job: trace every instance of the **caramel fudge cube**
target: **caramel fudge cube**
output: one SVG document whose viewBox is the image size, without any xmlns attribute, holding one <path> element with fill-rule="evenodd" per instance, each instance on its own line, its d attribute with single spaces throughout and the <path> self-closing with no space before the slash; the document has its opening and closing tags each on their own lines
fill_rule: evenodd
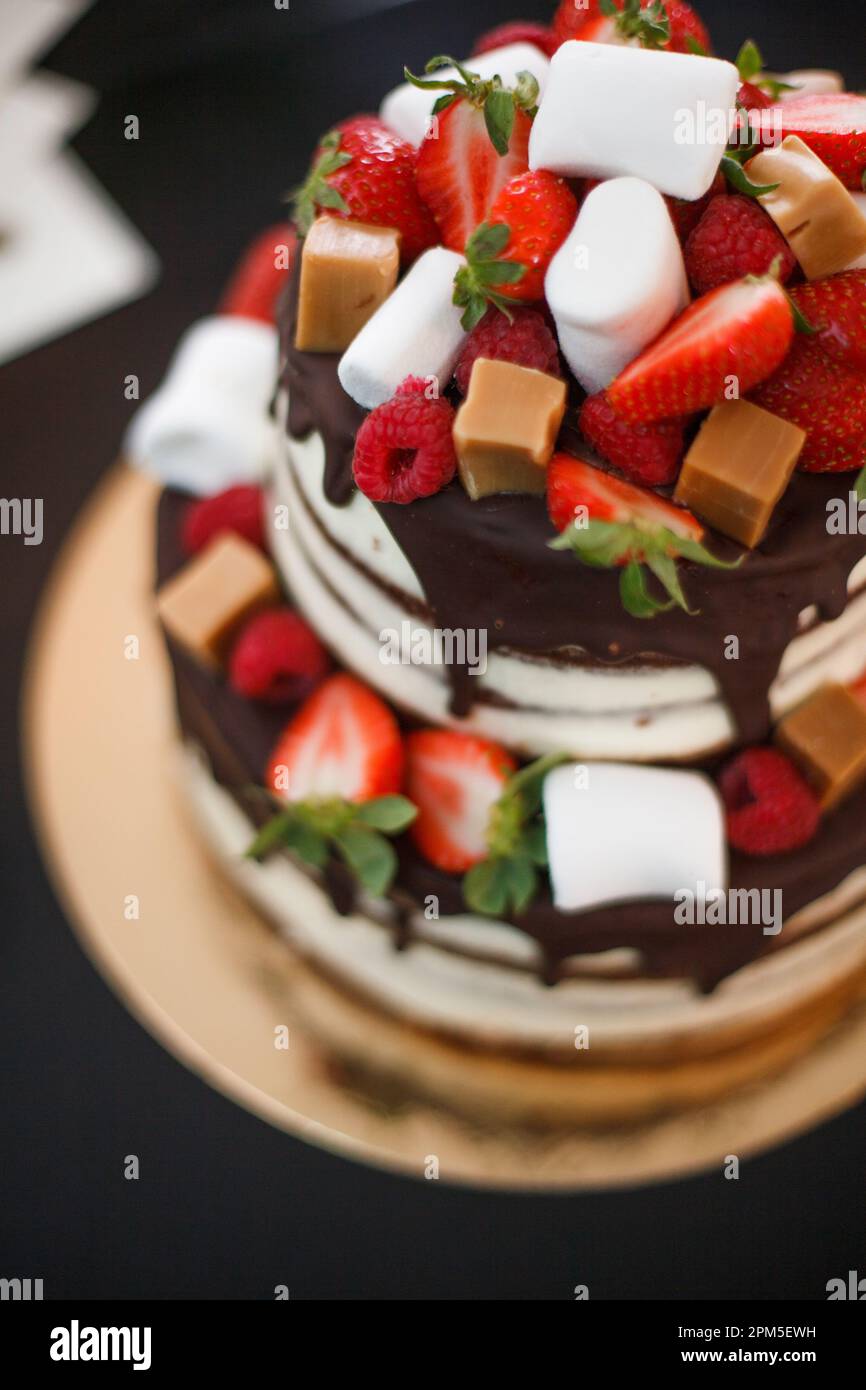
<svg viewBox="0 0 866 1390">
<path fill-rule="evenodd" d="M 825 686 L 785 717 L 777 727 L 776 737 L 780 746 L 801 768 L 814 787 L 825 809 L 832 808 L 866 782 L 866 706 L 845 686 L 836 684 Z"/>
<path fill-rule="evenodd" d="M 545 468 L 552 455 L 566 405 L 566 384 L 554 376 L 507 362 L 478 358 L 473 366 L 468 394 L 455 419 L 454 438 L 461 481 L 472 500 L 494 493 L 544 493 L 546 484 Z"/>
<path fill-rule="evenodd" d="M 827 166 L 799 137 L 789 136 L 778 146 L 764 150 L 749 161 L 745 167 L 751 181 L 759 185 L 779 184 L 778 188 L 758 199 L 788 241 L 808 279 L 818 279 L 845 269 L 866 253 L 866 219 L 851 194 Z"/>
<path fill-rule="evenodd" d="M 396 286 L 399 267 L 400 234 L 396 230 L 322 215 L 315 221 L 303 243 L 295 345 L 300 350 L 315 352 L 343 352 Z"/>
<path fill-rule="evenodd" d="M 232 638 L 247 616 L 280 597 L 274 569 L 257 547 L 233 533 L 217 537 L 161 587 L 157 597 L 157 610 L 167 633 L 206 666 L 215 667 L 220 663 Z"/>
<path fill-rule="evenodd" d="M 762 539 L 773 511 L 788 484 L 807 437 L 803 430 L 746 400 L 737 400 L 718 405 L 708 416 L 684 460 L 675 493 L 675 500 L 689 508 L 714 528 L 751 549 Z"/>
</svg>

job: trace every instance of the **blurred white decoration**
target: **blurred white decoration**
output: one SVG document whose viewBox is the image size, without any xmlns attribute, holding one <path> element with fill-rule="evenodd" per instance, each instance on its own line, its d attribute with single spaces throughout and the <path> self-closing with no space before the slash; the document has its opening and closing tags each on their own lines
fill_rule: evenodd
<svg viewBox="0 0 866 1390">
<path fill-rule="evenodd" d="M 154 283 L 159 263 L 151 250 L 80 161 L 64 147 L 90 115 L 98 97 L 86 86 L 49 72 L 28 73 L 28 67 L 70 27 L 88 7 L 91 0 L 0 0 L 0 304 L 0 364 L 139 296 Z"/>
</svg>

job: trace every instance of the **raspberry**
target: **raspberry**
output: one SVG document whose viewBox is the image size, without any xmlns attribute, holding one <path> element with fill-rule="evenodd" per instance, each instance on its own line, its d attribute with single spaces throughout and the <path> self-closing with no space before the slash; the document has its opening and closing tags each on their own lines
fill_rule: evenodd
<svg viewBox="0 0 866 1390">
<path fill-rule="evenodd" d="M 517 20 L 502 24 L 483 34 L 477 39 L 472 51 L 472 56 L 477 56 L 487 52 L 518 43 L 532 43 L 548 56 L 552 56 L 558 45 L 550 29 L 543 25 L 530 21 Z"/>
<path fill-rule="evenodd" d="M 783 284 L 789 279 L 796 265 L 796 260 L 786 240 L 782 237 L 769 215 L 752 199 L 735 195 L 724 195 L 713 199 L 685 245 L 685 263 L 689 278 L 697 294 L 702 295 L 722 285 L 749 275 L 765 275 L 776 260 L 780 260 L 779 279 Z"/>
<path fill-rule="evenodd" d="M 391 400 L 373 410 L 360 427 L 356 437 L 353 467 L 355 481 L 360 490 L 373 501 L 406 504 L 416 499 L 433 495 L 451 481 L 456 470 L 456 458 L 452 435 L 454 412 L 449 402 L 442 397 L 426 398 L 428 384 L 419 377 L 405 379 Z"/>
<path fill-rule="evenodd" d="M 602 457 L 622 471 L 630 480 L 650 487 L 674 482 L 684 451 L 684 431 L 681 419 L 664 420 L 653 424 L 630 424 L 622 419 L 611 406 L 604 392 L 586 399 L 581 409 L 579 423 L 581 431 Z"/>
<path fill-rule="evenodd" d="M 232 649 L 228 665 L 228 682 L 237 694 L 269 704 L 282 704 L 306 697 L 327 672 L 329 662 L 327 654 L 315 633 L 296 612 L 282 607 L 265 610 L 252 617 L 243 628 Z"/>
<path fill-rule="evenodd" d="M 785 853 L 802 847 L 814 837 L 820 821 L 820 808 L 817 798 L 793 764 L 780 752 L 771 748 L 757 747 L 744 750 L 723 769 L 719 781 L 719 788 L 727 813 L 727 833 L 730 844 L 736 849 L 753 856 L 764 856 Z"/>
<path fill-rule="evenodd" d="M 702 198 L 692 201 L 665 196 L 665 200 L 680 243 L 684 246 L 689 236 L 699 222 L 710 203 L 715 197 L 726 193 L 728 183 L 720 171 L 716 176 L 710 189 Z"/>
<path fill-rule="evenodd" d="M 773 101 L 761 88 L 750 82 L 746 81 L 741 83 L 736 98 L 738 106 L 746 110 L 765 109 L 773 106 Z"/>
<path fill-rule="evenodd" d="M 468 391 L 472 368 L 477 357 L 510 362 L 556 376 L 560 376 L 559 354 L 556 340 L 542 314 L 534 309 L 518 308 L 511 311 L 511 321 L 498 308 L 491 308 L 470 334 L 463 348 L 455 369 L 456 384 L 464 396 Z"/>
<path fill-rule="evenodd" d="M 181 541 L 186 554 L 193 554 L 200 550 L 219 534 L 227 532 L 238 534 L 262 550 L 266 550 L 263 522 L 263 494 L 260 487 L 249 485 L 237 485 L 213 496 L 190 504 L 183 519 Z"/>
</svg>

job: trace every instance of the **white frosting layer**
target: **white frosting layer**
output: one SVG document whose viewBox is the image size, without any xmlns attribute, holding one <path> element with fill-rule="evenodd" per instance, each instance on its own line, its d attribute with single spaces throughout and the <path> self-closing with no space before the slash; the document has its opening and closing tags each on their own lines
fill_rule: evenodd
<svg viewBox="0 0 866 1390">
<path fill-rule="evenodd" d="M 405 952 L 395 952 L 390 932 L 370 916 L 339 917 L 318 885 L 286 857 L 277 854 L 261 865 L 242 858 L 253 836 L 253 827 L 196 752 L 184 751 L 182 773 L 195 814 L 219 862 L 236 884 L 304 955 L 341 982 L 393 1014 L 477 1044 L 530 1047 L 544 1052 L 572 1049 L 577 1028 L 588 1027 L 590 1047 L 633 1053 L 643 1044 L 722 1040 L 750 1028 L 770 1025 L 773 1019 L 821 994 L 866 965 L 866 869 L 857 871 L 840 887 L 786 926 L 777 951 L 725 980 L 713 994 L 703 997 L 687 982 L 616 979 L 616 971 L 631 953 L 614 952 L 582 962 L 599 972 L 598 978 L 565 980 L 549 989 L 531 972 L 456 952 L 479 952 L 533 964 L 535 944 L 509 925 L 466 916 L 416 924 L 420 939 Z M 798 929 L 818 920 L 834 924 L 799 940 Z M 382 903 L 369 905 L 370 914 L 384 911 Z"/>
<path fill-rule="evenodd" d="M 384 661 L 381 634 L 411 622 L 413 634 L 431 630 L 394 596 L 360 572 L 353 560 L 363 565 L 376 580 L 418 602 L 424 599 L 416 574 L 371 503 L 357 491 L 346 507 L 332 507 L 323 494 L 324 447 L 316 433 L 303 442 L 289 439 L 275 472 L 275 500 L 289 506 L 290 531 L 273 531 L 272 542 L 276 562 L 299 605 L 342 661 L 375 687 L 423 719 L 470 729 L 532 755 L 564 749 L 577 757 L 646 761 L 691 758 L 729 743 L 734 725 L 711 673 L 699 667 L 604 669 L 561 664 L 491 651 L 478 687 L 508 700 L 514 708 L 477 702 L 467 720 L 455 721 L 448 711 L 450 691 L 441 665 L 403 664 L 398 669 Z M 854 599 L 838 621 L 816 625 L 789 646 L 770 696 L 776 718 L 824 681 L 855 679 L 866 663 L 866 593 Z M 866 560 L 851 575 L 852 588 L 866 583 Z"/>
</svg>

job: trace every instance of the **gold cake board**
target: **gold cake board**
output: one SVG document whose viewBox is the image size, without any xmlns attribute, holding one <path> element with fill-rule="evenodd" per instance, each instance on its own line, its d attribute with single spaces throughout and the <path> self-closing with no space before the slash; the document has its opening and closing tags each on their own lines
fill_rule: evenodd
<svg viewBox="0 0 866 1390">
<path fill-rule="evenodd" d="M 421 1177 L 429 1175 L 433 1156 L 441 1180 L 493 1187 L 554 1190 L 634 1185 L 723 1165 L 727 1154 L 752 1155 L 804 1131 L 857 1102 L 866 1092 L 866 1009 L 862 1005 L 829 1035 L 771 1081 L 755 1084 L 715 1103 L 637 1125 L 543 1133 L 467 1121 L 418 1098 L 372 1096 L 362 1079 L 334 1066 L 304 1022 L 304 1008 L 331 1018 L 350 1052 L 353 1037 L 365 1058 L 412 1046 L 412 1032 L 335 993 L 288 949 L 213 868 L 193 829 L 173 776 L 177 743 L 168 664 L 152 612 L 154 483 L 119 465 L 87 506 L 54 571 L 34 632 L 24 693 L 25 759 L 34 818 L 56 890 L 84 949 L 133 1014 L 178 1059 L 222 1093 L 275 1126 L 344 1156 Z M 486 1061 L 470 1053 L 460 1058 L 469 1090 L 483 1096 Z M 283 1025 L 289 1029 L 287 1049 L 275 1045 Z"/>
</svg>

